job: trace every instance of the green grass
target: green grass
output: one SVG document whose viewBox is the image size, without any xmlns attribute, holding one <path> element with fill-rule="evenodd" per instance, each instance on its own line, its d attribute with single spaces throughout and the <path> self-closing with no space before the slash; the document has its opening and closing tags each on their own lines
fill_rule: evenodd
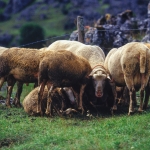
<svg viewBox="0 0 150 150">
<path fill-rule="evenodd" d="M 121 105 L 113 117 L 109 113 L 105 114 L 105 111 L 100 111 L 99 117 L 93 117 L 91 118 L 84 116 L 75 115 L 71 117 L 63 117 L 61 118 L 56 116 L 52 118 L 44 117 L 30 117 L 24 112 L 23 108 L 14 108 L 9 109 L 4 106 L 0 106 L 0 148 L 3 150 L 11 149 L 12 150 L 61 150 L 116 150 L 123 149 L 121 150 L 138 149 L 146 150 L 150 149 L 150 125 L 149 121 L 150 113 L 150 109 L 142 114 L 138 114 L 137 112 L 132 116 L 127 116 L 128 107 L 121 108 Z M 25 85 L 21 99 L 25 97 L 33 87 L 32 83 L 29 87 Z"/>
</svg>

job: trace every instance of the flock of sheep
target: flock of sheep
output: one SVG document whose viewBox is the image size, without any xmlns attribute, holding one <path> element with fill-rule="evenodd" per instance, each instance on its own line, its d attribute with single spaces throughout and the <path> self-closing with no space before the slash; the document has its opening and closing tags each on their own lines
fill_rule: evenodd
<svg viewBox="0 0 150 150">
<path fill-rule="evenodd" d="M 77 41 L 59 40 L 53 43 L 48 47 L 38 49 L 16 48 L 18 47 L 8 48 L 0 47 L 0 89 L 5 81 L 8 84 L 7 89 L 6 106 L 11 108 L 10 99 L 14 84 L 17 82 L 17 91 L 13 104 L 20 107 L 20 97 L 24 83 L 35 83 L 35 88 L 24 98 L 23 103 L 24 110 L 30 115 L 42 115 L 46 114 L 52 117 L 54 111 L 59 115 L 68 114 L 72 112 L 77 112 L 81 111 L 82 114 L 93 106 L 95 107 L 103 104 L 112 110 L 110 111 L 117 110 L 118 99 L 118 92 L 117 88 L 121 87 L 122 92 L 127 87 L 129 98 L 129 115 L 134 112 L 134 105 L 136 102 L 136 91 L 140 91 L 140 103 L 138 111 L 142 111 L 147 108 L 149 96 L 149 87 L 150 65 L 150 43 L 132 42 L 124 45 L 119 48 L 114 48 L 110 50 L 106 57 L 102 49 L 95 45 L 86 45 Z M 145 95 L 145 100 L 143 105 L 144 93 Z"/>
</svg>

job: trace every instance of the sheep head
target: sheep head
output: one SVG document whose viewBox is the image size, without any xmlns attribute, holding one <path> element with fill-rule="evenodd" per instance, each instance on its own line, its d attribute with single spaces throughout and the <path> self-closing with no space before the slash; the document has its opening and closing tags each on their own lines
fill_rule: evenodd
<svg viewBox="0 0 150 150">
<path fill-rule="evenodd" d="M 103 96 L 103 90 L 105 86 L 105 83 L 106 79 L 110 79 L 109 75 L 101 68 L 96 68 L 98 69 L 93 69 L 89 76 L 92 78 L 92 82 L 95 90 L 95 96 L 100 98 L 101 97 Z"/>
</svg>

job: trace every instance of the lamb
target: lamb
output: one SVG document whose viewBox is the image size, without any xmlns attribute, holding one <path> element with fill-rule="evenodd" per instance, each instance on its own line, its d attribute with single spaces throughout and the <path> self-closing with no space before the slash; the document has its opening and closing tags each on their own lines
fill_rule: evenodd
<svg viewBox="0 0 150 150">
<path fill-rule="evenodd" d="M 131 42 L 117 49 L 114 49 L 110 50 L 110 51 L 106 57 L 104 65 L 107 70 L 111 76 L 112 82 L 118 86 L 127 86 L 129 90 L 130 99 L 129 110 L 128 115 L 129 115 L 134 112 L 134 108 L 133 105 L 134 101 L 133 99 L 135 95 L 135 89 L 136 91 L 140 89 L 140 105 L 138 110 L 141 111 L 143 111 L 143 104 L 144 90 L 148 82 L 150 73 L 150 52 L 148 48 L 143 43 L 135 42 Z"/>
<path fill-rule="evenodd" d="M 17 80 L 20 84 L 21 87 L 23 83 L 34 83 L 38 81 L 38 70 L 40 61 L 44 56 L 44 51 L 47 51 L 44 48 L 39 50 L 35 49 L 31 49 L 12 47 L 14 48 L 9 48 L 8 50 L 3 52 L 0 56 L 0 89 L 5 81 L 7 81 L 8 85 L 7 97 L 6 101 L 6 105 L 7 107 L 11 107 L 10 102 L 10 98 L 12 91 L 14 85 Z M 18 97 L 20 97 L 21 91 L 18 91 Z M 20 88 L 17 89 L 20 90 Z M 17 101 L 19 101 L 18 99 Z"/>
<path fill-rule="evenodd" d="M 54 92 L 53 91 L 52 100 L 52 106 L 54 110 L 55 110 L 57 114 L 61 116 L 62 115 L 65 113 L 70 113 L 72 110 L 73 112 L 76 110 L 71 108 L 69 107 L 71 107 L 74 107 L 71 104 L 69 98 L 68 100 L 68 96 L 64 90 L 60 88 L 56 88 Z M 24 99 L 23 102 L 23 106 L 24 110 L 28 115 L 32 116 L 36 116 L 38 115 L 37 112 L 38 95 L 38 91 L 39 87 L 37 87 L 31 91 Z M 44 113 L 46 111 L 47 99 L 48 91 L 47 87 L 45 87 L 43 93 L 43 95 L 41 104 L 41 108 Z M 70 109 L 69 109 L 67 108 L 70 108 Z"/>
<path fill-rule="evenodd" d="M 63 50 L 59 50 L 61 51 L 47 51 L 45 56 L 40 63 L 39 68 L 38 84 L 40 86 L 38 95 L 38 102 L 37 113 L 43 113 L 41 110 L 41 102 L 44 88 L 47 83 L 48 83 L 47 88 L 48 86 L 48 96 L 46 114 L 49 114 L 51 117 L 51 101 L 52 103 L 51 97 L 53 90 L 58 87 L 72 87 L 76 93 L 79 93 L 79 99 L 77 95 L 77 99 L 78 109 L 82 110 L 82 115 L 84 111 L 84 109 L 82 103 L 82 98 L 84 91 L 89 79 L 89 75 L 92 70 L 92 69 L 88 61 L 84 58 L 76 55 L 69 51 Z"/>
<path fill-rule="evenodd" d="M 57 40 L 59 41 L 56 41 L 49 46 L 48 49 L 49 50 L 58 51 L 56 50 L 64 49 L 72 52 L 78 56 L 81 56 L 88 60 L 89 64 L 90 63 L 92 70 L 90 74 L 91 79 L 92 77 L 93 84 L 95 91 L 95 96 L 99 98 L 103 96 L 103 91 L 105 84 L 106 79 L 110 78 L 109 77 L 107 72 L 103 65 L 104 64 L 105 56 L 105 55 L 102 49 L 99 47 L 95 45 L 86 45 L 77 41 L 61 40 Z"/>
<path fill-rule="evenodd" d="M 37 115 L 36 111 L 37 113 L 37 108 L 38 92 L 38 87 L 37 87 L 31 91 L 24 99 L 22 104 L 23 104 L 24 111 L 28 114 L 32 116 L 36 116 Z M 43 94 L 41 108 L 44 113 L 46 109 L 47 100 L 47 96 L 48 90 L 49 89 L 45 88 Z"/>
</svg>

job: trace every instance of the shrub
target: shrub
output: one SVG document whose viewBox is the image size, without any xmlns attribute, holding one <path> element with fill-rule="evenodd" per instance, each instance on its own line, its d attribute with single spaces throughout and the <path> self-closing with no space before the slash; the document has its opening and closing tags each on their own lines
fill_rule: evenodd
<svg viewBox="0 0 150 150">
<path fill-rule="evenodd" d="M 20 32 L 20 43 L 23 47 L 30 48 L 42 48 L 45 43 L 46 42 L 41 40 L 44 40 L 45 35 L 44 30 L 41 26 L 34 24 L 29 23 L 31 24 L 26 24 L 21 27 Z"/>
</svg>

